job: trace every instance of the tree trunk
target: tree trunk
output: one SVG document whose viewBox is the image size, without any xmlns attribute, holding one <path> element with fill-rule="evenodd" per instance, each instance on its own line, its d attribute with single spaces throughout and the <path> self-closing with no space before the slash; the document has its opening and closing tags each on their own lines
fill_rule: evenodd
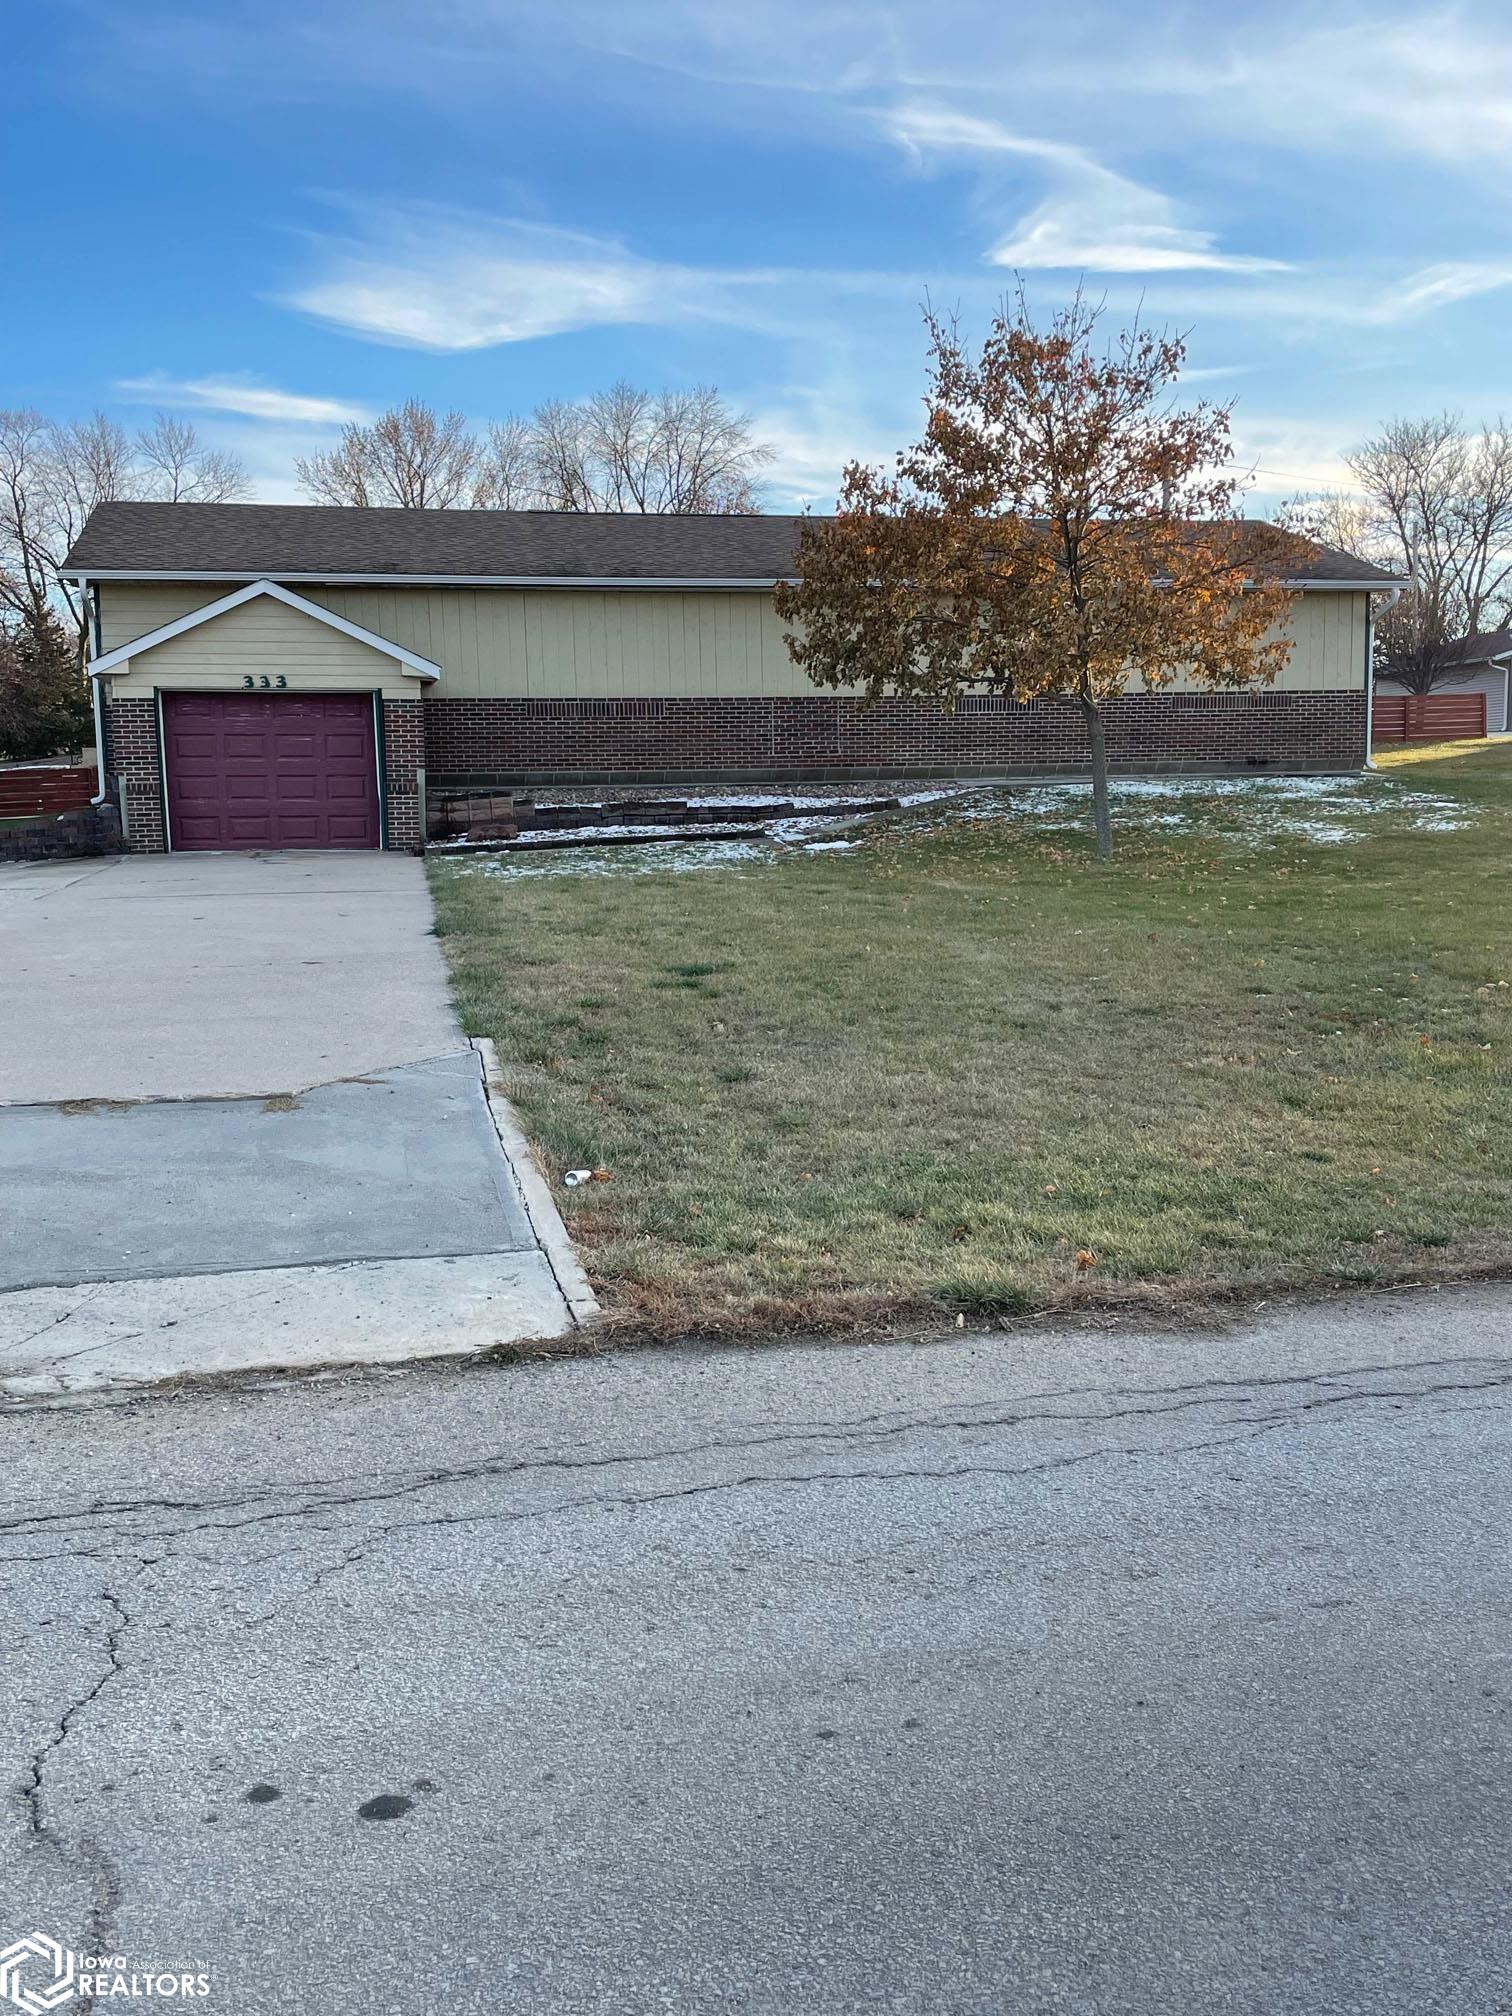
<svg viewBox="0 0 1512 2016">
<path fill-rule="evenodd" d="M 1106 752 L 1103 716 L 1089 685 L 1084 678 L 1078 696 L 1087 726 L 1091 761 L 1094 823 L 1098 856 L 1104 860 L 1111 859 L 1113 849 L 1109 801 Z"/>
</svg>

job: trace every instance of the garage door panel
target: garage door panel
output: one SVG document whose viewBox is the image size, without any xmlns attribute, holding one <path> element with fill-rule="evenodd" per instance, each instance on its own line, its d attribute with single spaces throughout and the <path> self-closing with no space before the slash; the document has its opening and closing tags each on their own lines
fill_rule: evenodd
<svg viewBox="0 0 1512 2016">
<path fill-rule="evenodd" d="M 186 817 L 181 820 L 175 830 L 175 843 L 184 847 L 218 847 L 226 844 L 221 837 L 222 823 L 219 813 L 209 817 Z"/>
<path fill-rule="evenodd" d="M 244 846 L 269 846 L 274 845 L 271 820 L 265 814 L 256 816 L 229 815 L 222 819 L 217 829 L 219 837 L 198 839 L 195 845 L 222 848 Z"/>
<path fill-rule="evenodd" d="M 171 844 L 176 848 L 377 847 L 380 837 L 372 698 L 366 695 L 287 696 L 283 695 L 164 694 L 163 713 Z"/>
</svg>

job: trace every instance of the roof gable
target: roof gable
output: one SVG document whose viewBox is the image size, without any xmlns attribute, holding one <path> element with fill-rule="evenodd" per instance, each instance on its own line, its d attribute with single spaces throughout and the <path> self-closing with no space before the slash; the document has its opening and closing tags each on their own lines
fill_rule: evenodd
<svg viewBox="0 0 1512 2016">
<path fill-rule="evenodd" d="M 261 578 L 119 647 L 92 661 L 89 669 L 92 676 L 105 673 L 239 607 L 265 595 L 358 642 L 403 664 L 415 676 L 428 682 L 439 678 L 440 668 L 431 661 L 330 611 L 277 582 Z"/>
</svg>

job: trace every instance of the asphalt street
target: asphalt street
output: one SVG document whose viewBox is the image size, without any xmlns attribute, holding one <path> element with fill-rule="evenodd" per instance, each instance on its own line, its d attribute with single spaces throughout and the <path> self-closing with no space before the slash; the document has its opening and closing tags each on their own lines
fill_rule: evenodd
<svg viewBox="0 0 1512 2016">
<path fill-rule="evenodd" d="M 207 2011 L 780 2012 L 1487 2012 L 1512 2008 L 1507 1842 L 1512 1837 L 1511 1294 L 1485 1289 L 1273 1310 L 1226 1332 L 1024 1333 L 932 1343 L 647 1354 L 381 1375 L 14 1410 L 0 1417 L 4 1797 L 0 1945 L 34 1932 L 145 1971 L 204 1972 Z"/>
</svg>

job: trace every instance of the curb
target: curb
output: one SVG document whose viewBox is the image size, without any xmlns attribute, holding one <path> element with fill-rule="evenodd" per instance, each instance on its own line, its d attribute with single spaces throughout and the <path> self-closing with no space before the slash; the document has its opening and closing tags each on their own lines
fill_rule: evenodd
<svg viewBox="0 0 1512 2016">
<path fill-rule="evenodd" d="M 495 1045 L 489 1038 L 469 1038 L 469 1046 L 479 1058 L 486 1103 L 495 1130 L 528 1219 L 560 1289 L 575 1324 L 583 1328 L 596 1320 L 602 1313 L 549 1188 L 505 1093 Z"/>
</svg>

